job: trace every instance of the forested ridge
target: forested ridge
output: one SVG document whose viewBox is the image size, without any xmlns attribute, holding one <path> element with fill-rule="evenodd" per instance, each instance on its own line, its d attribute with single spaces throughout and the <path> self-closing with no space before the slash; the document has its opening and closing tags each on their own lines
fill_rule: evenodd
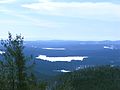
<svg viewBox="0 0 120 90">
<path fill-rule="evenodd" d="M 109 64 L 108 66 L 104 66 L 92 67 L 80 70 L 73 72 L 67 73 L 60 76 L 55 87 L 54 86 L 54 90 L 120 90 L 120 68 L 119 66 L 111 67 Z"/>
</svg>

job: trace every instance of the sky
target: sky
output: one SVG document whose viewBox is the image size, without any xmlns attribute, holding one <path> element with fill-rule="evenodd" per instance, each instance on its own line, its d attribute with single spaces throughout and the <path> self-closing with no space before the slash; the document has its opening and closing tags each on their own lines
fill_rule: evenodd
<svg viewBox="0 0 120 90">
<path fill-rule="evenodd" d="M 32 40 L 70 40 L 89 41 L 114 40 L 120 40 L 120 0 L 0 0 L 0 39 L 2 38 L 3 39 L 7 38 L 8 34 L 10 31 L 13 35 L 20 34 L 27 40 L 31 41 Z"/>
</svg>

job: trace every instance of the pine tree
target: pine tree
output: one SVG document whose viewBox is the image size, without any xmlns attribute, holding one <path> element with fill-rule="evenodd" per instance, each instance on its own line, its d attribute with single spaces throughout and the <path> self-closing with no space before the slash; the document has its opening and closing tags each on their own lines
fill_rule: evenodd
<svg viewBox="0 0 120 90">
<path fill-rule="evenodd" d="M 10 32 L 9 35 L 9 36 L 7 40 L 2 40 L 1 43 L 3 45 L 5 53 L 3 55 L 4 60 L 2 60 L 0 66 L 3 67 L 2 73 L 4 72 L 5 77 L 3 81 L 5 82 L 5 84 L 3 88 L 3 90 L 29 90 L 28 83 L 29 85 L 28 78 L 29 80 L 29 75 L 28 75 L 29 73 L 27 71 L 27 60 L 25 56 L 23 51 L 24 49 L 23 40 L 24 38 L 20 36 L 22 35 L 17 35 L 15 36 L 17 37 L 13 38 Z"/>
</svg>

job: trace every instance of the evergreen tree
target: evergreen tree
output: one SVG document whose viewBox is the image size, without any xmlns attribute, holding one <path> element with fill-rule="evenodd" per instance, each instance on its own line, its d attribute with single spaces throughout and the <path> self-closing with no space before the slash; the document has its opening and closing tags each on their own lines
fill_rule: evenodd
<svg viewBox="0 0 120 90">
<path fill-rule="evenodd" d="M 2 90 L 28 90 L 29 88 L 28 86 L 29 82 L 28 82 L 29 77 L 28 73 L 29 74 L 27 71 L 27 61 L 26 57 L 25 57 L 23 52 L 24 48 L 23 41 L 24 38 L 20 36 L 22 35 L 17 35 L 15 36 L 17 37 L 13 38 L 10 32 L 9 35 L 9 36 L 7 40 L 2 40 L 1 43 L 3 45 L 5 53 L 3 55 L 4 60 L 1 60 L 0 62 L 1 62 L 0 66 L 1 66 L 2 71 L 1 71 L 3 75 L 1 76 L 0 76 L 1 78 L 0 79 L 4 77 L 4 80 L 0 80 L 2 81 L 0 83 L 4 83 L 6 85 L 4 85 Z"/>
</svg>

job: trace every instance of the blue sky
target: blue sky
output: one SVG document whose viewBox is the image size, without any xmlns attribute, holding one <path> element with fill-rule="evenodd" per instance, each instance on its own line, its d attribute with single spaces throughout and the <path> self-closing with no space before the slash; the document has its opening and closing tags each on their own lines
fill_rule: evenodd
<svg viewBox="0 0 120 90">
<path fill-rule="evenodd" d="M 95 40 L 120 40 L 120 0 L 0 0 L 0 38 L 6 38 L 7 36 L 8 31 L 10 31 L 13 35 L 22 33 L 21 34 L 25 37 L 25 40 L 78 40 L 82 41 Z"/>
</svg>

